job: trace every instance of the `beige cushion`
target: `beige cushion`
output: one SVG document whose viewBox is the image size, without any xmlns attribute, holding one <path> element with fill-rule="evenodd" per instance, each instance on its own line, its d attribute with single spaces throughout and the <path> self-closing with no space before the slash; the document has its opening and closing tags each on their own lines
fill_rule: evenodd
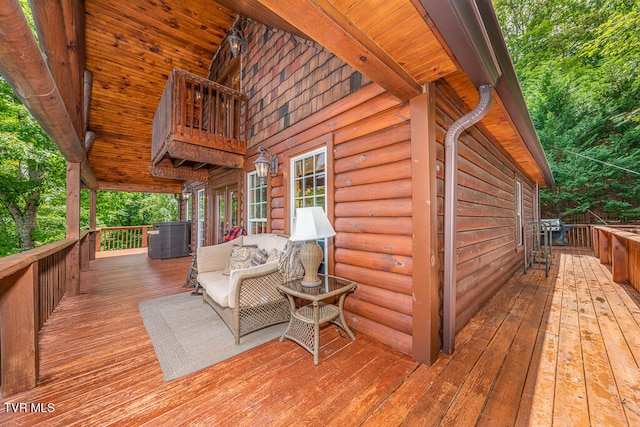
<svg viewBox="0 0 640 427">
<path fill-rule="evenodd" d="M 243 269 L 249 267 L 252 259 L 259 250 L 258 245 L 243 245 L 241 246 L 233 246 L 233 247 L 229 256 L 227 264 L 224 270 L 224 274 L 229 275 L 231 271 L 239 269 Z"/>
<path fill-rule="evenodd" d="M 229 307 L 229 276 L 223 275 L 223 270 L 211 272 L 201 273 L 197 274 L 197 280 L 209 297 L 222 307 Z"/>
<path fill-rule="evenodd" d="M 243 236 L 240 237 L 232 241 L 221 244 L 202 247 L 197 248 L 197 256 L 198 272 L 206 272 L 224 270 L 226 266 L 232 249 L 234 245 L 241 245 L 243 244 L 242 240 Z"/>
<path fill-rule="evenodd" d="M 288 241 L 288 238 L 280 235 L 267 233 L 268 234 L 260 234 L 248 235 L 244 236 L 243 244 L 247 245 L 251 245 L 255 244 L 261 249 L 269 250 L 275 248 L 279 250 L 279 251 L 283 251 Z"/>
</svg>

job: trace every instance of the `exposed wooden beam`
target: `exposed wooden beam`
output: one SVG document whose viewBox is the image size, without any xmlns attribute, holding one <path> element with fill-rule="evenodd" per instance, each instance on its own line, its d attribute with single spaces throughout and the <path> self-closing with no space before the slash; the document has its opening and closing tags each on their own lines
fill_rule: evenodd
<svg viewBox="0 0 640 427">
<path fill-rule="evenodd" d="M 180 182 L 153 185 L 116 182 L 106 181 L 98 181 L 100 191 L 136 192 L 147 193 L 177 194 L 182 191 L 182 183 Z"/>
<path fill-rule="evenodd" d="M 422 93 L 424 88 L 412 77 L 388 54 L 332 4 L 327 0 L 256 0 L 260 3 L 274 12 L 314 40 L 332 52 L 353 67 L 392 93 L 401 100 L 406 101 Z"/>
<path fill-rule="evenodd" d="M 86 186 L 95 190 L 98 184 L 86 156 L 83 143 L 79 138 L 62 98 L 49 69 L 46 64 L 20 5 L 17 0 L 0 0 L 0 43 L 3 47 L 0 51 L 0 72 L 47 134 L 59 149 L 67 161 L 81 164 L 82 178 Z"/>
<path fill-rule="evenodd" d="M 86 152 L 89 153 L 90 150 L 95 140 L 95 133 L 91 131 L 87 131 L 85 134 L 85 140 L 84 140 Z"/>
<path fill-rule="evenodd" d="M 188 167 L 174 168 L 170 166 L 157 166 L 149 166 L 149 170 L 152 176 L 164 178 L 186 180 L 205 182 L 208 180 L 208 171 L 195 171 Z"/>
<path fill-rule="evenodd" d="M 199 146 L 178 141 L 173 140 L 166 143 L 167 152 L 170 157 L 190 160 L 196 162 L 202 162 L 213 165 L 225 166 L 231 168 L 242 168 L 244 164 L 244 158 L 242 155 L 206 147 Z"/>
<path fill-rule="evenodd" d="M 193 164 L 192 169 L 192 170 L 196 171 L 208 165 L 205 163 L 200 162 L 198 163 Z"/>
<path fill-rule="evenodd" d="M 173 167 L 176 168 L 177 168 L 183 165 L 187 160 L 183 159 L 173 159 Z"/>
<path fill-rule="evenodd" d="M 84 92 L 83 97 L 84 101 L 83 110 L 83 119 L 85 138 L 88 130 L 88 125 L 89 113 L 91 98 L 92 89 L 93 81 L 93 74 L 89 71 L 85 69 L 83 73 L 84 81 Z"/>
<path fill-rule="evenodd" d="M 81 137 L 80 122 L 76 109 L 76 87 L 74 79 L 78 79 L 79 70 L 73 70 L 73 65 L 77 65 L 77 54 L 71 51 L 70 46 L 75 45 L 74 41 L 68 39 L 69 35 L 73 35 L 73 22 L 66 21 L 63 3 L 67 1 L 30 0 L 31 9 L 40 45 L 48 66 L 70 118 L 79 137 Z M 72 60 L 72 56 L 76 56 L 75 60 Z"/>
</svg>

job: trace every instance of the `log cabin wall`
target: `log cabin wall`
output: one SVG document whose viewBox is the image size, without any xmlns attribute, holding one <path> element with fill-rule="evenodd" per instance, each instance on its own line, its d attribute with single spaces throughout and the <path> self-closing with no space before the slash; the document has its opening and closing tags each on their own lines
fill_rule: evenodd
<svg viewBox="0 0 640 427">
<path fill-rule="evenodd" d="M 517 245 L 516 218 L 516 182 L 520 182 L 522 190 L 522 223 L 534 221 L 534 184 L 522 174 L 516 163 L 500 149 L 480 123 L 461 134 L 459 145 L 457 245 L 458 249 L 456 326 L 458 330 L 490 299 L 517 269 L 522 268 L 523 248 Z M 444 141 L 447 129 L 460 117 L 469 110 L 446 83 L 438 83 L 436 100 L 437 108 L 436 112 L 438 152 L 438 228 L 443 231 L 444 215 Z M 440 266 L 444 262 L 442 234 L 440 235 Z"/>
<path fill-rule="evenodd" d="M 409 354 L 412 352 L 412 240 L 411 159 L 409 105 L 400 101 L 374 84 L 370 84 L 355 93 L 262 142 L 278 155 L 280 162 L 279 174 L 268 181 L 270 217 L 269 229 L 274 233 L 290 234 L 289 187 L 289 160 L 299 154 L 324 146 L 327 154 L 327 213 L 337 233 L 329 247 L 329 272 L 358 281 L 358 289 L 345 303 L 347 322 L 357 330 Z"/>
<path fill-rule="evenodd" d="M 242 58 L 243 91 L 249 94 L 249 147 L 259 145 L 267 146 L 279 159 L 279 173 L 267 180 L 268 230 L 273 233 L 290 234 L 290 159 L 319 147 L 326 147 L 326 210 L 337 232 L 329 246 L 329 272 L 357 281 L 360 287 L 346 301 L 347 321 L 355 329 L 408 354 L 414 354 L 413 302 L 414 282 L 413 273 L 414 217 L 412 199 L 412 160 L 410 104 L 400 101 L 315 44 L 251 21 L 245 30 L 249 41 L 248 54 Z M 522 252 L 516 244 L 515 193 L 516 180 L 522 183 L 524 221 L 533 219 L 533 185 L 519 170 L 514 161 L 501 152 L 481 124 L 462 134 L 460 148 L 458 245 L 459 249 L 457 327 L 461 327 L 500 287 L 521 264 Z M 444 136 L 450 125 L 468 109 L 445 82 L 436 84 L 437 170 L 439 257 L 442 266 Z M 224 74 L 225 65 L 213 64 L 211 78 Z M 255 148 L 245 162 L 245 172 L 249 172 L 256 157 Z M 209 188 L 217 186 L 211 179 Z"/>
</svg>

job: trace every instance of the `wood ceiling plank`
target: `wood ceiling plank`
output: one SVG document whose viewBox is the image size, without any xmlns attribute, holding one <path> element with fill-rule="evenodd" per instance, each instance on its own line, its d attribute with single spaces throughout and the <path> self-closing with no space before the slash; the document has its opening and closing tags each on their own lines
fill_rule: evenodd
<svg viewBox="0 0 640 427">
<path fill-rule="evenodd" d="M 348 17 L 358 24 L 357 25 L 374 39 L 386 30 L 400 26 L 404 27 L 405 31 L 413 29 L 407 21 L 411 18 L 411 15 L 417 13 L 415 9 L 411 4 L 404 1 L 392 0 L 394 1 L 378 0 L 377 4 L 363 4 L 358 8 L 349 13 Z"/>
<path fill-rule="evenodd" d="M 203 76 L 207 74 L 210 60 L 236 17 L 230 10 L 214 2 L 205 3 L 198 0 L 165 0 L 158 2 L 143 0 L 129 0 L 125 2 L 113 0 L 87 0 L 85 7 L 87 11 L 86 43 L 87 47 L 87 68 L 94 74 L 94 82 L 89 118 L 90 126 L 97 136 L 90 154 L 90 161 L 96 165 L 101 186 L 108 182 L 110 187 L 127 188 L 127 185 L 116 185 L 115 181 L 127 182 L 136 187 L 165 188 L 169 180 L 152 176 L 148 169 L 151 159 L 151 133 L 153 117 L 171 70 L 176 66 Z M 170 184 L 179 187 L 180 182 Z"/>
</svg>

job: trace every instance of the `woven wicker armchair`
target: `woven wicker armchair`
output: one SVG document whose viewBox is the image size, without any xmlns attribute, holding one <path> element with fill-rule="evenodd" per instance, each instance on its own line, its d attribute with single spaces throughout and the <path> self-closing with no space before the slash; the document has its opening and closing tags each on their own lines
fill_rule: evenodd
<svg viewBox="0 0 640 427">
<path fill-rule="evenodd" d="M 240 344 L 240 337 L 262 328 L 289 320 L 290 312 L 287 299 L 279 291 L 277 286 L 283 283 L 282 276 L 278 269 L 278 261 L 274 260 L 257 266 L 231 270 L 227 276 L 223 273 L 234 245 L 257 245 L 262 249 L 269 250 L 275 248 L 281 251 L 288 241 L 286 237 L 269 234 L 244 236 L 230 242 L 212 246 L 198 248 L 197 254 L 198 270 L 198 281 L 203 288 L 203 300 L 211 306 L 220 316 L 234 335 L 236 344 Z"/>
</svg>

